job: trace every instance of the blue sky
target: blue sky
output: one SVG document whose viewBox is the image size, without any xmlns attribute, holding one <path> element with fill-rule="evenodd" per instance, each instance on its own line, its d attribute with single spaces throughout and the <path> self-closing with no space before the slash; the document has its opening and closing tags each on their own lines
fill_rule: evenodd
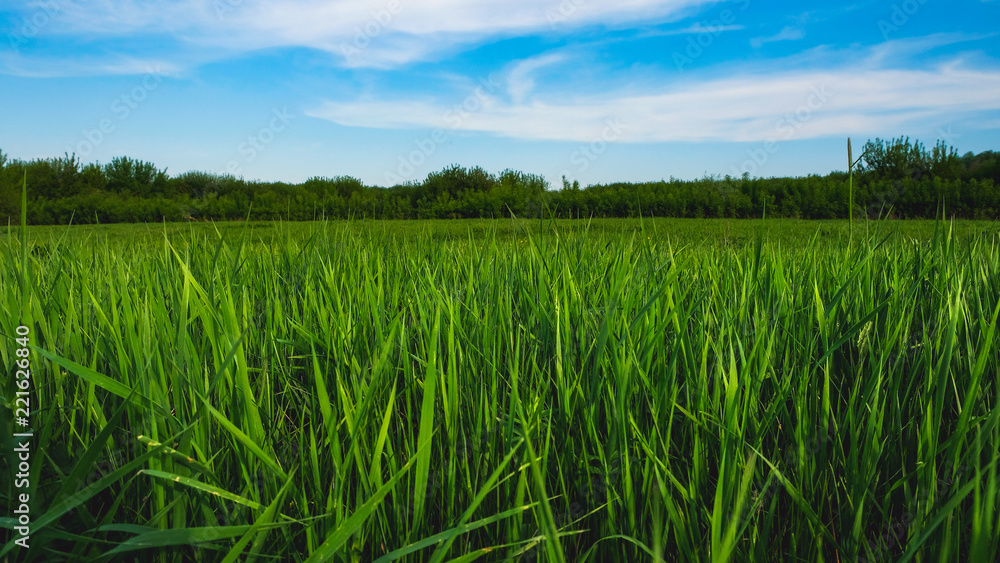
<svg viewBox="0 0 1000 563">
<path fill-rule="evenodd" d="M 497 172 L 509 168 L 540 174 L 556 185 L 563 174 L 584 184 L 722 175 L 795 176 L 846 169 L 845 141 L 908 136 L 931 146 L 940 138 L 964 153 L 1000 148 L 1000 1 L 883 0 L 848 3 L 674 0 L 441 0 L 305 1 L 245 0 L 61 0 L 0 2 L 0 150 L 18 159 L 45 158 L 72 152 L 88 163 L 123 155 L 149 160 L 175 174 L 194 169 L 258 179 L 300 182 L 312 176 L 351 175 L 376 186 L 416 180 L 453 163 Z"/>
</svg>

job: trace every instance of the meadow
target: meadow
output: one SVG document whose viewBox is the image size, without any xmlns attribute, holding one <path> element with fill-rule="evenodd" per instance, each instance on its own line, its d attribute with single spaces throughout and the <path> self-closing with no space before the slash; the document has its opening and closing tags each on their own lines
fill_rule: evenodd
<svg viewBox="0 0 1000 563">
<path fill-rule="evenodd" d="M 25 561 L 456 561 L 995 561 L 1000 548 L 1000 353 L 995 334 L 1000 307 L 1000 236 L 995 222 L 895 221 L 846 221 L 629 219 L 509 220 L 276 222 L 31 227 L 25 237 L 12 227 L 0 237 L 0 307 L 5 375 L 16 372 L 16 327 L 30 327 L 32 384 L 31 548 L 14 545 L 14 444 L 14 377 L 4 377 L 0 415 L 0 528 L 0 560 Z"/>
</svg>

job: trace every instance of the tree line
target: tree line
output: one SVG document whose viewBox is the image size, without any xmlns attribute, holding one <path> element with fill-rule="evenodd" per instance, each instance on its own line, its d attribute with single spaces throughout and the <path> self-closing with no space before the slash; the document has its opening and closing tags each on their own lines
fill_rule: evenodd
<svg viewBox="0 0 1000 563">
<path fill-rule="evenodd" d="M 237 177 L 193 171 L 173 176 L 151 163 L 120 156 L 105 164 L 84 164 L 75 155 L 27 161 L 11 159 L 0 150 L 0 217 L 14 223 L 19 222 L 22 179 L 28 177 L 28 219 L 31 224 L 147 222 L 199 220 L 300 220 L 357 218 L 400 219 L 520 217 L 623 217 L 750 218 L 763 216 L 814 219 L 846 218 L 852 211 L 855 217 L 933 218 L 943 204 L 948 217 L 995 220 L 1000 214 L 1000 152 L 960 155 L 942 141 L 928 151 L 921 143 L 902 138 L 868 140 L 853 179 L 854 210 L 849 210 L 849 185 L 847 172 L 789 178 L 765 178 L 708 176 L 697 180 L 663 180 L 656 182 L 596 184 L 584 187 L 563 178 L 560 189 L 551 190 L 542 176 L 509 169 L 495 175 L 479 167 L 451 166 L 428 175 L 425 180 L 387 187 L 369 186 L 351 176 L 313 177 L 301 184 L 249 181 Z"/>
</svg>

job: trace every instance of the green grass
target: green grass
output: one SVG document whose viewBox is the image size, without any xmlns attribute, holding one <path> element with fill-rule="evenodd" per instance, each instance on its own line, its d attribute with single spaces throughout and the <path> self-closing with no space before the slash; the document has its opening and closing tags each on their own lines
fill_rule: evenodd
<svg viewBox="0 0 1000 563">
<path fill-rule="evenodd" d="M 1000 241 L 994 224 L 912 222 L 857 225 L 850 245 L 848 222 L 623 220 L 173 225 L 32 228 L 25 254 L 13 230 L 0 243 L 0 322 L 7 337 L 22 323 L 32 327 L 35 420 L 32 549 L 0 546 L 0 557 L 14 560 L 303 561 L 715 561 L 996 560 L 1000 527 L 997 461 L 1000 457 L 1000 356 L 996 332 L 1000 301 Z M 4 475 L 12 474 L 11 411 L 0 408 Z M 13 341 L 0 348 L 7 374 L 14 370 Z M 0 506 L 13 505 L 9 485 L 0 487 Z M 14 390 L 7 378 L 1 392 L 8 407 Z"/>
</svg>

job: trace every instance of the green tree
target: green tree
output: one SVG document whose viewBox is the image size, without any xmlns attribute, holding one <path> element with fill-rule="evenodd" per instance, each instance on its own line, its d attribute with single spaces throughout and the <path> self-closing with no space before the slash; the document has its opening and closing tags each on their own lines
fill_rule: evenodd
<svg viewBox="0 0 1000 563">
<path fill-rule="evenodd" d="M 105 165 L 105 173 L 107 180 L 107 190 L 113 193 L 129 196 L 150 197 L 155 194 L 164 194 L 167 182 L 166 168 L 161 171 L 152 163 L 124 157 L 114 157 L 109 164 Z"/>
</svg>

